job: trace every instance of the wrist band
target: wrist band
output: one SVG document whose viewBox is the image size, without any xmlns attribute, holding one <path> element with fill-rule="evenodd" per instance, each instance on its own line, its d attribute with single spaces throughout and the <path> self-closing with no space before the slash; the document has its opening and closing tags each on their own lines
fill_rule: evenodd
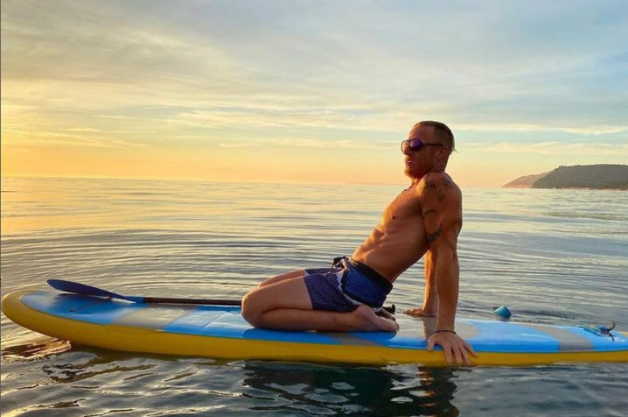
<svg viewBox="0 0 628 417">
<path fill-rule="evenodd" d="M 452 330 L 443 329 L 435 331 L 435 335 L 437 333 L 444 333 L 444 332 L 448 333 L 452 333 L 456 335 L 457 333 L 454 331 Z"/>
</svg>

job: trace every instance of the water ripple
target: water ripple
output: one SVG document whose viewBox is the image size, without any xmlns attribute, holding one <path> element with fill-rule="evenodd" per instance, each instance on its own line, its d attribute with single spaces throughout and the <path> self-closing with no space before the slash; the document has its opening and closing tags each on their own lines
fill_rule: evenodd
<svg viewBox="0 0 628 417">
<path fill-rule="evenodd" d="M 238 299 L 264 278 L 298 268 L 327 266 L 334 256 L 350 254 L 377 222 L 382 209 L 403 187 L 201 183 L 157 181 L 2 178 L 2 197 L 2 294 L 20 288 L 45 288 L 47 278 L 71 279 L 130 295 L 230 298 Z M 568 366 L 517 368 L 432 369 L 416 366 L 365 367 L 246 361 L 225 362 L 203 359 L 134 355 L 91 349 L 45 338 L 18 327 L 2 316 L 2 416 L 37 415 L 89 416 L 248 415 L 254 410 L 256 416 L 297 415 L 550 415 L 555 416 L 622 415 L 628 404 L 623 392 L 627 391 L 626 365 Z M 565 190 L 472 190 L 465 190 L 465 226 L 460 237 L 461 287 L 458 315 L 491 319 L 494 307 L 506 304 L 514 314 L 513 320 L 541 323 L 606 324 L 613 320 L 622 328 L 628 328 L 628 250 L 627 193 Z M 422 303 L 423 274 L 421 262 L 400 277 L 389 299 L 402 310 Z"/>
</svg>

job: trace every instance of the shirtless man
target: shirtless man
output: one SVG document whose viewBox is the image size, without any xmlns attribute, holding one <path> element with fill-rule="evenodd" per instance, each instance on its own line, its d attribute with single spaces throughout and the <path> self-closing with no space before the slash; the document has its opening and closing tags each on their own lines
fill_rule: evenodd
<svg viewBox="0 0 628 417">
<path fill-rule="evenodd" d="M 458 364 L 470 363 L 468 354 L 475 355 L 473 348 L 455 333 L 454 324 L 458 298 L 459 268 L 457 253 L 457 239 L 462 226 L 462 197 L 460 189 L 444 171 L 455 144 L 453 134 L 447 126 L 439 122 L 425 121 L 416 124 L 400 147 L 405 157 L 405 173 L 413 183 L 391 202 L 385 210 L 381 220 L 363 244 L 358 247 L 350 258 L 336 259 L 332 268 L 312 270 L 298 270 L 268 279 L 245 295 L 242 304 L 242 313 L 245 319 L 255 327 L 286 330 L 353 331 L 397 331 L 398 326 L 393 317 L 381 308 L 393 282 L 407 269 L 425 255 L 425 294 L 422 307 L 409 310 L 405 314 L 417 316 L 437 316 L 437 331 L 428 339 L 428 349 L 432 350 L 436 343 L 443 348 L 448 364 L 454 356 Z"/>
</svg>

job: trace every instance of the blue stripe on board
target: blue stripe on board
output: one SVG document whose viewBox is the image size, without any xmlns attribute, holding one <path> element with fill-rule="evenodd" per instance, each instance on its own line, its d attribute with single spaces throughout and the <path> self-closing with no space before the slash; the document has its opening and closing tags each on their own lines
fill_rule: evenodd
<svg viewBox="0 0 628 417">
<path fill-rule="evenodd" d="M 167 332 L 194 335 L 253 340 L 305 343 L 339 345 L 339 341 L 329 336 L 314 332 L 290 332 L 259 329 L 254 329 L 243 319 L 239 308 L 226 309 L 222 307 L 201 306 L 166 326 L 162 329 Z"/>
<path fill-rule="evenodd" d="M 572 333 L 585 338 L 591 342 L 594 351 L 603 352 L 617 351 L 624 350 L 628 350 L 628 338 L 615 331 L 611 332 L 614 336 L 613 338 L 605 335 L 598 335 L 578 327 L 571 327 L 565 329 Z"/>
<path fill-rule="evenodd" d="M 198 306 L 187 314 L 172 322 L 164 327 L 163 331 L 167 332 L 199 335 L 207 333 L 204 329 L 227 311 L 230 311 L 223 308 L 217 308 L 213 306 Z"/>
<path fill-rule="evenodd" d="M 36 310 L 41 311 L 59 317 L 91 323 L 106 325 L 111 324 L 117 320 L 122 316 L 141 307 L 141 305 L 131 303 L 113 302 L 109 300 L 73 294 L 59 293 L 55 294 L 48 291 L 43 291 L 39 292 L 35 292 L 24 295 L 21 299 L 24 304 Z"/>
<path fill-rule="evenodd" d="M 466 340 L 473 345 L 475 350 L 481 352 L 510 353 L 559 353 L 559 340 L 548 334 L 530 327 L 520 324 L 509 322 L 489 322 L 471 320 L 467 321 L 477 327 L 480 331 L 480 335 Z"/>
<path fill-rule="evenodd" d="M 237 337 L 252 340 L 277 341 L 286 342 L 340 345 L 339 341 L 329 336 L 315 332 L 296 332 L 269 330 L 252 328 L 249 324 L 244 321 L 239 311 L 238 312 L 228 313 L 224 315 L 215 321 L 209 326 L 212 333 L 220 337 Z"/>
<path fill-rule="evenodd" d="M 523 353 L 555 353 L 559 351 L 559 341 L 552 336 L 538 330 L 514 323 L 467 320 L 460 320 L 475 327 L 480 331 L 477 336 L 465 339 L 472 344 L 476 352 Z M 352 334 L 358 337 L 389 347 L 411 349 L 426 349 L 427 341 L 422 338 L 423 333 L 418 331 L 416 337 L 401 336 L 390 333 L 380 333 L 358 332 Z M 441 349 L 437 345 L 436 350 Z"/>
<path fill-rule="evenodd" d="M 389 332 L 351 332 L 353 336 L 379 344 L 383 346 L 394 348 L 415 349 L 425 349 L 427 345 L 427 341 L 423 337 L 419 338 L 423 333 L 417 333 L 416 337 L 401 336 L 397 334 Z"/>
</svg>

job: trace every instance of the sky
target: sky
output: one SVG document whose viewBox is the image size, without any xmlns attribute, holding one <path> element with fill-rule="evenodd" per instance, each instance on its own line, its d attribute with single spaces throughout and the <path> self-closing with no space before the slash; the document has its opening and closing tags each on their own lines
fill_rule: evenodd
<svg viewBox="0 0 628 417">
<path fill-rule="evenodd" d="M 457 183 L 466 187 L 498 187 L 518 177 L 549 171 L 562 165 L 628 164 L 628 6 L 624 0 L 490 1 L 275 1 L 119 1 L 3 0 L 1 4 L 1 176 L 35 176 L 177 179 L 212 181 L 406 184 L 399 145 L 416 121 L 437 120 L 448 124 L 455 134 L 457 152 L 450 158 L 448 170 Z"/>
</svg>

